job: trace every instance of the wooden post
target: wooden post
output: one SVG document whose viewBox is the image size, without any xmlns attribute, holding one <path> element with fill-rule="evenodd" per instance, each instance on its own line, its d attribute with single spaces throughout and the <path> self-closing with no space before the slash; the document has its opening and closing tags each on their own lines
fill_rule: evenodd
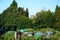
<svg viewBox="0 0 60 40">
<path fill-rule="evenodd" d="M 17 39 L 17 34 L 16 30 L 14 34 L 15 40 Z"/>
</svg>

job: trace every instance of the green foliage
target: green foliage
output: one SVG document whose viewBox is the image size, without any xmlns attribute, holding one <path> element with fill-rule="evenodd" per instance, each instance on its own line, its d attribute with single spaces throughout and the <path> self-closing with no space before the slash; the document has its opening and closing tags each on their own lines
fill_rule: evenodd
<svg viewBox="0 0 60 40">
<path fill-rule="evenodd" d="M 18 9 L 18 14 L 16 15 L 20 16 L 24 16 L 29 17 L 29 14 L 28 9 L 27 7 L 25 11 L 24 8 L 20 7 Z"/>
<path fill-rule="evenodd" d="M 26 10 L 26 17 L 29 17 L 28 7 Z"/>
<path fill-rule="evenodd" d="M 35 18 L 34 19 L 30 19 L 29 16 L 28 8 L 27 7 L 25 11 L 24 8 L 20 7 L 18 9 L 18 6 L 15 0 L 13 0 L 12 4 L 9 6 L 11 7 L 9 7 L 0 14 L 0 28 L 3 28 L 5 31 L 14 30 L 15 26 L 17 30 L 18 29 L 19 31 L 19 29 L 32 28 L 36 30 L 40 30 L 42 28 L 53 28 L 60 31 L 60 8 L 57 4 L 55 11 L 56 12 L 52 12 L 49 10 L 45 11 L 47 10 L 43 10 L 37 13 Z M 9 37 L 8 36 L 7 34 L 5 38 Z M 55 40 L 55 38 L 53 39 L 54 40 Z M 44 29 L 44 31 L 45 31 L 45 30 Z M 2 36 L 2 38 L 3 38 L 3 37 Z M 44 38 L 44 40 L 45 40 L 45 39 Z M 50 39 L 49 38 L 49 40 L 50 40 Z M 57 40 L 58 39 L 56 39 L 56 40 Z"/>
<path fill-rule="evenodd" d="M 2 27 L 5 31 L 14 30 L 14 28 L 15 26 L 19 28 L 19 27 L 24 27 L 24 25 L 26 26 L 25 24 L 26 22 L 25 22 L 26 20 L 25 20 L 25 17 L 26 17 L 26 19 L 29 19 L 27 18 L 28 17 L 28 9 L 26 9 L 26 11 L 23 8 L 18 8 L 17 4 L 15 0 L 13 0 L 12 4 L 10 5 L 10 7 L 9 7 L 7 9 L 3 11 L 3 13 L 1 13 L 1 17 L 0 17 L 1 22 L 0 25 L 2 25 Z M 24 16 L 24 17 L 21 17 L 21 16 Z M 24 19 L 21 19 L 21 18 L 24 18 Z M 19 23 L 20 21 L 21 23 Z M 23 23 L 25 23 L 23 24 Z M 21 20 L 20 19 L 21 19 Z M 22 22 L 21 21 L 22 21 Z M 19 24 L 18 24 L 19 23 Z M 21 24 L 22 24 L 22 25 Z M 29 25 L 29 24 L 28 24 Z M 23 26 L 22 26 L 23 25 Z"/>
<path fill-rule="evenodd" d="M 24 16 L 18 17 L 17 27 L 18 26 L 17 28 L 19 29 L 30 28 L 31 28 L 32 21 L 27 17 Z"/>
<path fill-rule="evenodd" d="M 11 30 L 8 28 L 13 28 L 13 27 L 15 24 L 17 11 L 17 5 L 15 1 L 13 1 L 13 2 L 9 8 L 5 10 L 6 11 L 1 14 L 3 14 L 3 16 L 5 12 L 5 15 L 5 17 L 3 18 L 4 22 L 3 20 L 4 24 L 3 27 L 4 27 L 6 31 Z"/>
<path fill-rule="evenodd" d="M 49 9 L 48 11 L 42 10 L 42 11 L 37 13 L 36 16 L 36 23 L 37 27 L 42 28 L 52 27 L 53 25 L 53 16 L 51 11 Z"/>
<path fill-rule="evenodd" d="M 6 32 L 4 35 L 0 36 L 0 40 L 14 40 L 14 32 L 12 30 L 10 34 L 10 32 Z"/>
<path fill-rule="evenodd" d="M 60 25 L 60 8 L 57 4 L 54 15 L 55 21 L 55 29 L 56 27 L 59 31 Z"/>
</svg>

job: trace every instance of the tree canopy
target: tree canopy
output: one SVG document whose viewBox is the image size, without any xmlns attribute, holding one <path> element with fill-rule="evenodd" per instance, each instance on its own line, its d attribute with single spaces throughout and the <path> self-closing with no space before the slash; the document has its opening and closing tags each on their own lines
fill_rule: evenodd
<svg viewBox="0 0 60 40">
<path fill-rule="evenodd" d="M 0 28 L 4 29 L 5 31 L 14 30 L 16 29 L 14 28 L 18 29 L 31 28 L 35 29 L 39 28 L 37 29 L 46 28 L 52 28 L 56 29 L 56 27 L 58 31 L 60 27 L 60 7 L 57 5 L 55 9 L 55 12 L 51 12 L 50 10 L 45 11 L 47 10 L 42 10 L 36 13 L 36 15 L 34 19 L 30 19 L 29 16 L 29 12 L 27 7 L 25 11 L 24 8 L 20 7 L 18 7 L 17 2 L 14 0 L 13 1 L 10 6 L 11 7 L 9 7 L 0 14 Z"/>
</svg>

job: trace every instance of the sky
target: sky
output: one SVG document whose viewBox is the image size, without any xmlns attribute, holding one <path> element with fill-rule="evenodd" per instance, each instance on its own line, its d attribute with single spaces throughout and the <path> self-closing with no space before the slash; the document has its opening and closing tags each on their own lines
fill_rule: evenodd
<svg viewBox="0 0 60 40">
<path fill-rule="evenodd" d="M 46 10 L 51 9 L 49 10 L 54 11 L 56 6 L 56 5 L 60 6 L 60 0 L 16 0 L 16 1 L 18 5 L 18 7 L 28 8 L 29 12 L 29 16 L 32 15 L 34 15 L 38 12 L 42 10 Z M 13 0 L 0 0 L 0 13 L 1 13 L 6 9 L 9 7 Z"/>
</svg>

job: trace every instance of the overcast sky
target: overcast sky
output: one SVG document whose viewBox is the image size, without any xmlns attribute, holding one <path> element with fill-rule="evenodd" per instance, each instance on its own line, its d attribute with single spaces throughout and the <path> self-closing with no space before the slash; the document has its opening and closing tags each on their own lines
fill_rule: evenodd
<svg viewBox="0 0 60 40">
<path fill-rule="evenodd" d="M 60 0 L 16 0 L 17 4 L 18 2 L 18 7 L 22 7 L 30 9 L 29 10 L 29 15 L 35 15 L 36 13 L 37 12 L 43 10 L 41 9 L 46 10 L 51 9 L 49 10 L 54 11 L 57 4 L 58 5 L 60 6 Z M 0 13 L 2 13 L 5 9 L 9 7 L 13 0 L 0 0 Z"/>
</svg>

